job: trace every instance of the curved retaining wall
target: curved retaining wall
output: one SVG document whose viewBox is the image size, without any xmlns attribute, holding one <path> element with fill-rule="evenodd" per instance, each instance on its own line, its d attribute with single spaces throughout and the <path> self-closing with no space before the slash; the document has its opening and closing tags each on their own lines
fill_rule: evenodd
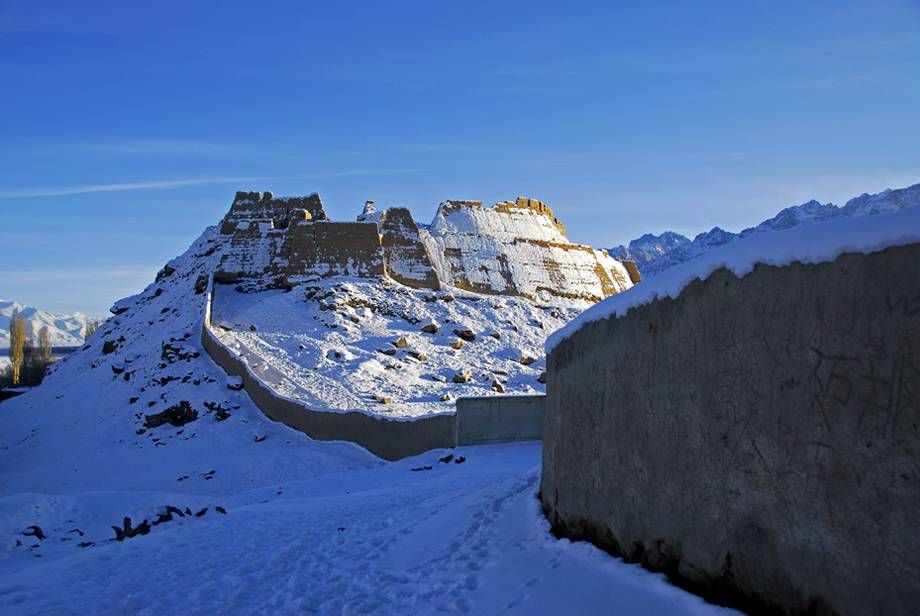
<svg viewBox="0 0 920 616">
<path fill-rule="evenodd" d="M 222 343 L 210 329 L 213 282 L 213 278 L 207 290 L 206 308 L 202 326 L 201 342 L 208 355 L 229 375 L 242 377 L 244 388 L 254 402 L 267 417 L 300 431 L 317 440 L 342 440 L 357 443 L 381 458 L 392 461 L 440 448 L 451 448 L 460 445 L 476 445 L 540 439 L 545 396 L 514 396 L 458 399 L 457 412 L 413 420 L 395 420 L 355 411 L 345 412 L 314 410 L 297 401 L 278 395 L 254 374 L 245 362 Z"/>
<path fill-rule="evenodd" d="M 420 419 L 413 421 L 397 421 L 352 411 L 343 413 L 313 410 L 293 400 L 279 396 L 254 375 L 242 360 L 225 347 L 206 326 L 202 332 L 202 344 L 213 360 L 230 375 L 242 377 L 245 390 L 266 416 L 300 431 L 317 440 L 344 440 L 357 443 L 381 458 L 392 461 L 419 454 L 432 449 L 453 447 L 457 445 L 456 419 L 453 414 Z"/>
<path fill-rule="evenodd" d="M 920 606 L 920 243 L 869 254 L 844 254 L 832 263 L 778 267 L 762 265 L 740 280 L 725 269 L 689 285 L 676 300 L 665 299 L 631 310 L 626 316 L 588 324 L 560 344 L 549 355 L 541 498 L 556 533 L 593 542 L 613 553 L 657 571 L 715 601 L 764 614 L 917 614 Z"/>
<path fill-rule="evenodd" d="M 419 454 L 432 449 L 456 447 L 457 443 L 457 422 L 454 414 L 424 418 L 413 421 L 397 421 L 353 411 L 344 413 L 313 410 L 298 402 L 278 395 L 253 374 L 245 362 L 219 341 L 210 328 L 213 293 L 213 275 L 207 290 L 206 308 L 202 326 L 201 342 L 210 357 L 229 375 L 241 377 L 246 392 L 267 417 L 300 431 L 317 440 L 343 440 L 357 443 L 381 458 L 392 461 Z"/>
</svg>

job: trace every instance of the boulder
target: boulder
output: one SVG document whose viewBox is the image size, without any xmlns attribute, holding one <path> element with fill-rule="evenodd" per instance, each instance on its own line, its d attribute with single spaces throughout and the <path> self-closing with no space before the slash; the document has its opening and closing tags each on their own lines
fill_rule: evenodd
<svg viewBox="0 0 920 616">
<path fill-rule="evenodd" d="M 453 333 L 463 340 L 470 342 L 475 341 L 476 337 L 475 333 L 471 330 L 467 329 L 459 330 L 461 329 L 454 329 Z"/>
</svg>

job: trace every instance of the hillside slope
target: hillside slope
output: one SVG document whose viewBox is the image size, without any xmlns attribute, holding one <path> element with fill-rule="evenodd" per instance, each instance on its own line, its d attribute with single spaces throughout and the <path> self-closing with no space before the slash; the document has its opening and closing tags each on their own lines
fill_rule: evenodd
<svg viewBox="0 0 920 616">
<path fill-rule="evenodd" d="M 79 350 L 53 366 L 41 387 L 0 404 L 0 610 L 5 614 L 88 613 L 438 613 L 442 612 L 605 613 L 615 604 L 628 613 L 709 614 L 724 613 L 635 566 L 624 565 L 595 548 L 553 538 L 537 501 L 541 449 L 538 443 L 459 448 L 386 463 L 351 443 L 318 442 L 263 417 L 244 392 L 229 389 L 230 380 L 209 360 L 200 343 L 207 277 L 217 268 L 228 243 L 216 227 L 208 229 L 186 253 L 170 262 L 143 292 L 116 303 L 113 317 Z M 258 316 L 257 306 L 281 300 L 295 304 L 316 293 L 303 315 L 320 317 L 330 331 L 354 326 L 358 351 L 370 354 L 349 315 L 390 332 L 388 318 L 420 338 L 414 310 L 425 303 L 444 328 L 472 315 L 474 325 L 510 312 L 509 318 L 558 319 L 532 303 L 519 313 L 476 299 L 426 302 L 427 290 L 389 291 L 397 316 L 383 314 L 382 305 L 330 311 L 328 304 L 359 291 L 372 298 L 384 290 L 373 282 L 330 280 L 314 286 L 245 296 L 224 285 L 217 294 L 241 300 L 224 317 L 235 331 L 238 311 Z M 525 330 L 520 347 L 529 352 L 546 330 L 524 321 L 496 325 L 503 333 Z M 316 361 L 338 362 L 355 352 L 344 338 Z M 271 340 L 271 324 L 281 327 L 287 315 L 269 309 L 256 329 Z M 515 359 L 491 352 L 484 361 L 496 364 Z M 514 298 L 492 297 L 494 304 L 508 306 Z M 521 385 L 534 374 L 521 364 Z M 408 364 L 409 358 L 395 355 L 393 361 Z M 447 339 L 431 337 L 437 347 Z"/>
</svg>

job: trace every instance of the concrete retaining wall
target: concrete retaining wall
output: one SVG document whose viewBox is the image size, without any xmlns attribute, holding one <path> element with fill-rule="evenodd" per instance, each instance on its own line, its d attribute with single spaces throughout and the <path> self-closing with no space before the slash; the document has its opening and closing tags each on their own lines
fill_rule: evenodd
<svg viewBox="0 0 920 616">
<path fill-rule="evenodd" d="M 202 344 L 212 359 L 230 375 L 242 377 L 245 390 L 266 416 L 275 421 L 281 422 L 318 440 L 344 440 L 357 443 L 383 459 L 394 460 L 415 455 L 432 449 L 455 447 L 457 442 L 457 424 L 454 414 L 425 418 L 412 421 L 397 421 L 353 411 L 344 413 L 313 410 L 298 402 L 278 395 L 253 374 L 244 361 L 224 346 L 208 328 L 204 327 L 202 331 Z"/>
<path fill-rule="evenodd" d="M 656 570 L 718 602 L 756 611 L 786 614 L 918 614 L 920 607 L 920 244 L 867 255 L 847 254 L 828 264 L 775 267 L 762 265 L 740 280 L 725 269 L 689 285 L 676 300 L 664 299 L 632 310 L 623 318 L 591 323 L 558 345 L 549 356 L 541 500 L 555 531 L 570 538 L 587 539 L 622 557 Z"/>
<path fill-rule="evenodd" d="M 456 414 L 447 414 L 408 421 L 399 421 L 356 411 L 348 412 L 325 411 L 312 409 L 299 402 L 279 395 L 256 376 L 244 361 L 223 344 L 210 329 L 214 279 L 208 286 L 205 313 L 203 317 L 201 341 L 206 352 L 228 375 L 242 377 L 244 389 L 264 414 L 271 419 L 285 424 L 318 440 L 343 440 L 357 443 L 383 459 L 396 460 L 440 448 L 451 448 L 460 445 L 476 445 L 541 439 L 545 396 L 513 396 L 478 398 L 462 398 L 458 401 Z"/>
<path fill-rule="evenodd" d="M 456 402 L 457 410 L 457 445 L 468 445 L 502 443 L 542 439 L 545 404 L 546 396 L 498 396 L 458 398 Z"/>
</svg>

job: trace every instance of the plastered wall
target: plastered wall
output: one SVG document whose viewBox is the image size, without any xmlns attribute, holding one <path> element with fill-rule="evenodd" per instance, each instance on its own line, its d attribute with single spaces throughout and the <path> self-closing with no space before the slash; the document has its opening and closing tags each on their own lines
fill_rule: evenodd
<svg viewBox="0 0 920 616">
<path fill-rule="evenodd" d="M 590 323 L 561 343 L 549 355 L 541 499 L 554 530 L 562 536 L 589 540 L 625 559 L 668 574 L 674 580 L 715 601 L 759 613 L 804 614 L 920 614 L 920 244 L 869 254 L 845 254 L 832 263 L 778 267 L 760 265 L 741 280 L 725 269 L 689 285 L 677 299 L 665 299 L 631 310 L 625 317 Z"/>
</svg>

